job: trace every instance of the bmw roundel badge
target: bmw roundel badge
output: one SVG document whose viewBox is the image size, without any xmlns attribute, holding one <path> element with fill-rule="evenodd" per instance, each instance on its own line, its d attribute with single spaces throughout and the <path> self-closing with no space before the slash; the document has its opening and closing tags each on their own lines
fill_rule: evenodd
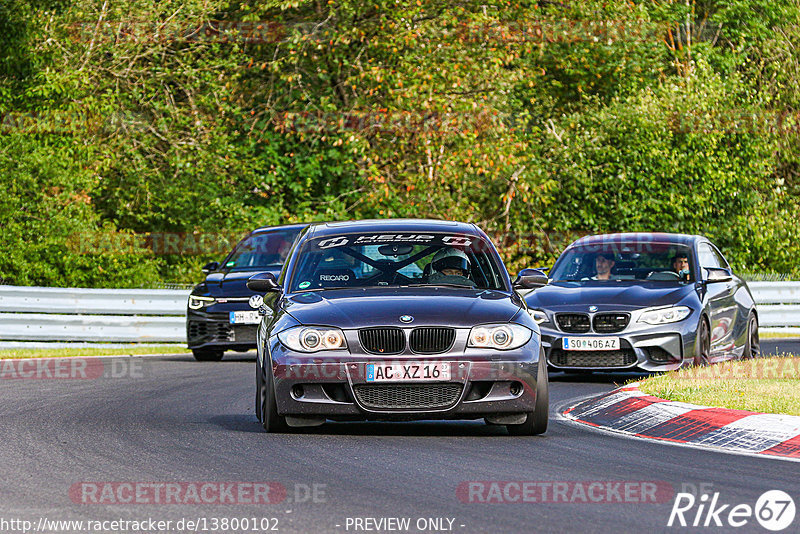
<svg viewBox="0 0 800 534">
<path fill-rule="evenodd" d="M 403 315 L 399 317 L 400 321 L 404 323 L 409 323 L 413 321 L 415 319 L 410 315 Z"/>
<path fill-rule="evenodd" d="M 589 306 L 589 312 L 594 312 L 598 311 L 598 307 L 593 305 L 591 306 Z"/>
</svg>

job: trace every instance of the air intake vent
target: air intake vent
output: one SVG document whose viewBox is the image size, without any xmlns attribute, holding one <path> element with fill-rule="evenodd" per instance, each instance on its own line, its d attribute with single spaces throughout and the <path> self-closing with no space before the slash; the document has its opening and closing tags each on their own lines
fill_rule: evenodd
<svg viewBox="0 0 800 534">
<path fill-rule="evenodd" d="M 590 323 L 589 316 L 585 314 L 560 313 L 556 315 L 556 320 L 562 331 L 570 333 L 585 333 L 590 331 Z"/>
<path fill-rule="evenodd" d="M 463 384 L 446 383 L 442 384 L 406 385 L 354 385 L 354 392 L 359 402 L 367 408 L 390 410 L 405 410 L 414 409 L 423 410 L 448 408 L 456 403 L 461 395 Z"/>
<path fill-rule="evenodd" d="M 556 348 L 553 349 L 549 359 L 552 364 L 559 367 L 570 368 L 597 368 L 620 367 L 629 367 L 635 364 L 637 360 L 635 353 L 632 349 L 623 349 L 615 351 L 566 351 Z"/>
<path fill-rule="evenodd" d="M 630 317 L 630 315 L 626 313 L 602 313 L 594 316 L 593 321 L 593 328 L 596 333 L 615 333 L 624 330 L 628 324 Z"/>
<path fill-rule="evenodd" d="M 449 328 L 425 327 L 427 328 L 418 328 L 413 330 L 410 335 L 410 347 L 413 352 L 423 354 L 430 354 L 443 353 L 450 349 L 455 339 L 455 329 Z"/>
<path fill-rule="evenodd" d="M 385 355 L 398 354 L 403 352 L 406 344 L 403 330 L 399 328 L 371 328 L 359 330 L 359 339 L 363 349 L 367 352 L 375 354 Z"/>
</svg>

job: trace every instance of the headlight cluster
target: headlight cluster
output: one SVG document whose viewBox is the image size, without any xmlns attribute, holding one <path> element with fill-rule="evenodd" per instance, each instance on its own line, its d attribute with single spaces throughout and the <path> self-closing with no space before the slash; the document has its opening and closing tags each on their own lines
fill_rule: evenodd
<svg viewBox="0 0 800 534">
<path fill-rule="evenodd" d="M 545 323 L 549 321 L 547 314 L 543 310 L 537 309 L 529 309 L 528 312 L 537 324 L 541 324 Z"/>
<path fill-rule="evenodd" d="M 299 352 L 315 352 L 323 350 L 334 350 L 346 348 L 346 344 L 343 333 L 340 329 L 334 328 L 300 327 L 293 327 L 278 334 L 279 340 L 290 349 Z"/>
<path fill-rule="evenodd" d="M 515 349 L 527 343 L 531 337 L 532 331 L 524 326 L 508 323 L 509 324 L 485 325 L 473 327 L 470 332 L 468 346 L 476 348 L 490 348 L 502 350 Z"/>
<path fill-rule="evenodd" d="M 212 305 L 215 301 L 214 297 L 190 295 L 188 302 L 188 307 L 195 310 L 200 309 L 206 306 Z"/>
<path fill-rule="evenodd" d="M 658 325 L 677 322 L 683 320 L 691 314 L 691 309 L 685 306 L 674 306 L 665 308 L 646 310 L 640 315 L 638 322 L 654 325 Z"/>
</svg>

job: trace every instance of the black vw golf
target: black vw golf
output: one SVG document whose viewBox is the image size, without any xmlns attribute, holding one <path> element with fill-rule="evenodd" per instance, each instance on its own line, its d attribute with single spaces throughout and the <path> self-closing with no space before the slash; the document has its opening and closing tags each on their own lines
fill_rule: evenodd
<svg viewBox="0 0 800 534">
<path fill-rule="evenodd" d="M 306 224 L 257 228 L 239 242 L 221 263 L 214 261 L 204 266 L 205 280 L 193 288 L 187 303 L 187 342 L 196 359 L 202 361 L 220 361 L 225 350 L 246 351 L 255 348 L 256 325 L 261 321 L 257 311 L 262 297 L 245 286 L 249 277 L 258 272 L 269 272 L 278 275 L 294 241 Z"/>
<path fill-rule="evenodd" d="M 546 365 L 541 349 L 539 329 L 514 287 L 532 288 L 547 281 L 545 276 L 525 276 L 513 283 L 489 238 L 473 224 L 426 220 L 387 220 L 316 224 L 304 230 L 278 278 L 268 272 L 252 276 L 247 287 L 264 293 L 264 318 L 258 329 L 256 376 L 256 413 L 266 431 L 275 432 L 291 427 L 321 425 L 327 420 L 485 419 L 487 423 L 505 425 L 511 434 L 539 434 L 546 430 L 548 419 L 548 387 Z"/>
</svg>

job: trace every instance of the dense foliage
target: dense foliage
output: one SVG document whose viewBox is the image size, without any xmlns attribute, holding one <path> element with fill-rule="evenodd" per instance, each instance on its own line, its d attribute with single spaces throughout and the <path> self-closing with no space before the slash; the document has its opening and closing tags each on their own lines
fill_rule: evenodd
<svg viewBox="0 0 800 534">
<path fill-rule="evenodd" d="M 72 0 L 0 0 L 0 175 L 6 193 L 0 197 L 0 275 L 8 284 L 138 286 L 197 279 L 200 265 L 219 256 L 237 236 L 257 226 L 303 221 L 378 217 L 430 217 L 474 221 L 494 237 L 511 269 L 548 264 L 579 234 L 621 231 L 701 232 L 719 243 L 737 270 L 800 273 L 800 119 L 800 3 L 796 0 L 484 1 L 300 0 L 253 3 L 224 0 Z"/>
</svg>

